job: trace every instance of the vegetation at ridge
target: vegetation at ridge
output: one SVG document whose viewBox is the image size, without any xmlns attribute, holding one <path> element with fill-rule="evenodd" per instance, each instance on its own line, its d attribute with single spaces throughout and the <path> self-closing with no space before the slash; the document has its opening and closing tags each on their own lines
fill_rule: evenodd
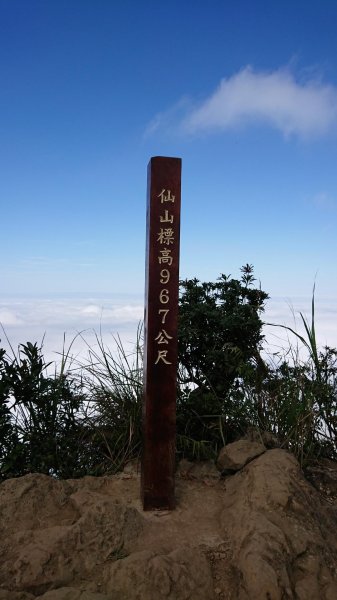
<svg viewBox="0 0 337 600">
<path fill-rule="evenodd" d="M 269 351 L 264 346 L 262 314 L 268 295 L 256 286 L 252 266 L 247 264 L 241 270 L 240 280 L 223 275 L 215 282 L 201 283 L 196 279 L 181 281 L 178 342 L 179 363 L 177 405 L 177 456 L 192 459 L 215 458 L 220 448 L 253 428 L 274 434 L 281 446 L 294 452 L 303 465 L 311 459 L 320 457 L 337 458 L 337 349 L 326 347 L 319 351 L 316 341 L 314 293 L 312 301 L 311 324 L 301 315 L 305 331 L 304 337 L 287 328 L 307 350 L 307 360 L 300 359 L 297 345 L 269 359 L 261 358 Z M 89 347 L 87 360 L 79 364 L 71 359 L 71 346 L 63 354 L 60 368 L 49 375 L 50 364 L 45 363 L 42 346 L 28 342 L 10 356 L 0 347 L 0 481 L 35 471 L 61 478 L 113 473 L 123 468 L 128 461 L 139 456 L 141 448 L 141 415 L 143 364 L 142 347 L 142 330 L 139 326 L 134 354 L 130 357 L 117 337 L 117 353 L 111 352 L 98 334 L 95 347 Z"/>
</svg>

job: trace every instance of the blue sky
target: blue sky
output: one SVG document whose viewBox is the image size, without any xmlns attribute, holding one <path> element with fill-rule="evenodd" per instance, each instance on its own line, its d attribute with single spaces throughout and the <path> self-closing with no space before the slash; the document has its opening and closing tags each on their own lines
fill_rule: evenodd
<svg viewBox="0 0 337 600">
<path fill-rule="evenodd" d="M 181 276 L 214 281 L 221 272 L 238 276 L 241 264 L 252 263 L 263 289 L 270 294 L 271 318 L 284 320 L 288 301 L 300 310 L 308 310 L 314 280 L 323 341 L 337 346 L 337 233 L 337 35 L 337 2 L 317 2 L 184 1 L 44 0 L 0 0 L 0 203 L 1 207 L 0 320 L 15 343 L 33 335 L 97 325 L 104 309 L 107 327 L 118 330 L 130 322 L 130 331 L 143 311 L 146 173 L 149 157 L 163 155 L 183 158 L 181 250 Z"/>
</svg>

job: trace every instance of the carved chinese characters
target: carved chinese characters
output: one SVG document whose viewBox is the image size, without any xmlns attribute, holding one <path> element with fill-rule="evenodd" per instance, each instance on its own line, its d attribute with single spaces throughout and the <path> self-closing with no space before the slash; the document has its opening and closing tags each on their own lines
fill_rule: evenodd
<svg viewBox="0 0 337 600">
<path fill-rule="evenodd" d="M 180 204 L 181 159 L 156 157 L 150 160 L 148 171 L 147 241 L 146 264 L 145 333 L 144 365 L 143 444 L 142 469 L 142 495 L 144 509 L 161 508 L 174 508 L 175 423 L 177 363 L 177 334 L 179 271 Z"/>
<path fill-rule="evenodd" d="M 174 237 L 175 233 L 172 227 L 164 229 L 161 227 L 158 233 L 157 241 L 160 245 L 158 253 L 158 261 L 160 265 L 167 263 L 168 267 L 160 270 L 160 283 L 164 285 L 168 284 L 170 280 L 170 269 L 173 263 L 173 256 L 171 256 L 171 249 L 161 247 L 167 245 L 167 246 L 174 245 L 175 238 Z M 165 287 L 161 289 L 159 296 L 159 302 L 164 305 L 167 305 L 167 308 L 158 308 L 158 314 L 162 316 L 161 323 L 166 324 L 166 318 L 170 311 L 170 300 L 169 289 Z M 163 189 L 158 197 L 162 206 L 166 202 L 175 202 L 175 197 L 170 190 Z M 169 353 L 169 347 L 158 348 L 158 353 L 155 364 L 161 360 L 165 364 L 172 365 L 167 356 Z M 168 334 L 165 329 L 162 329 L 155 339 L 158 345 L 163 344 L 169 345 L 169 341 L 174 338 Z M 164 209 L 163 214 L 159 214 L 160 223 L 168 222 L 174 224 L 174 214 L 170 213 L 168 209 Z"/>
</svg>

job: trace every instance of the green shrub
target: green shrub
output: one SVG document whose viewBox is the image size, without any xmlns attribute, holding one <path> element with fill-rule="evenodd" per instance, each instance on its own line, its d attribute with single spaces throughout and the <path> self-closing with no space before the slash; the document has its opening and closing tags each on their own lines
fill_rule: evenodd
<svg viewBox="0 0 337 600">
<path fill-rule="evenodd" d="M 256 372 L 260 356 L 261 344 L 263 340 L 261 314 L 268 295 L 260 289 L 253 287 L 254 278 L 252 266 L 248 264 L 241 269 L 242 275 L 240 281 L 223 275 L 215 282 L 200 283 L 197 279 L 187 280 L 181 283 L 182 290 L 179 307 L 178 357 L 179 363 L 179 385 L 177 409 L 177 417 L 178 449 L 185 455 L 191 455 L 190 448 L 196 448 L 195 443 L 199 442 L 198 451 L 207 455 L 213 455 L 218 451 L 218 447 L 244 431 L 248 424 L 251 407 L 245 402 L 241 384 L 242 378 Z"/>
<path fill-rule="evenodd" d="M 84 397 L 79 386 L 63 373 L 51 377 L 46 374 L 49 365 L 45 363 L 41 349 L 35 344 L 29 342 L 25 345 L 21 345 L 17 356 L 10 359 L 2 349 L 0 355 L 0 394 L 2 411 L 1 416 L 1 459 L 0 470 L 2 477 L 23 475 L 29 472 L 40 472 L 60 477 L 78 476 L 84 473 L 81 458 L 82 446 L 80 442 L 81 432 L 81 424 L 78 415 L 84 401 Z"/>
<path fill-rule="evenodd" d="M 215 282 L 201 283 L 196 279 L 188 280 L 181 282 L 182 291 L 179 303 L 179 331 L 178 335 L 179 361 L 182 368 L 182 383 L 196 385 L 201 390 L 214 391 L 217 395 L 224 396 L 236 378 L 259 350 L 263 338 L 260 314 L 268 295 L 260 289 L 251 287 L 254 281 L 252 265 L 247 265 L 241 269 L 242 274 L 241 281 L 223 275 Z"/>
</svg>

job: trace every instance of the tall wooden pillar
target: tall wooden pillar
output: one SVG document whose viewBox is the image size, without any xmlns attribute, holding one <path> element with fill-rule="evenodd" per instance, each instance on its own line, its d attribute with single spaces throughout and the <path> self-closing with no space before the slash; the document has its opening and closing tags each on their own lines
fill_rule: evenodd
<svg viewBox="0 0 337 600">
<path fill-rule="evenodd" d="M 175 505 L 174 484 L 175 460 L 176 385 L 177 381 L 177 337 L 179 274 L 180 211 L 181 195 L 181 158 L 155 157 L 150 160 L 148 167 L 146 269 L 145 315 L 144 380 L 143 416 L 143 444 L 141 486 L 141 491 L 144 510 L 159 509 L 173 509 Z"/>
</svg>

